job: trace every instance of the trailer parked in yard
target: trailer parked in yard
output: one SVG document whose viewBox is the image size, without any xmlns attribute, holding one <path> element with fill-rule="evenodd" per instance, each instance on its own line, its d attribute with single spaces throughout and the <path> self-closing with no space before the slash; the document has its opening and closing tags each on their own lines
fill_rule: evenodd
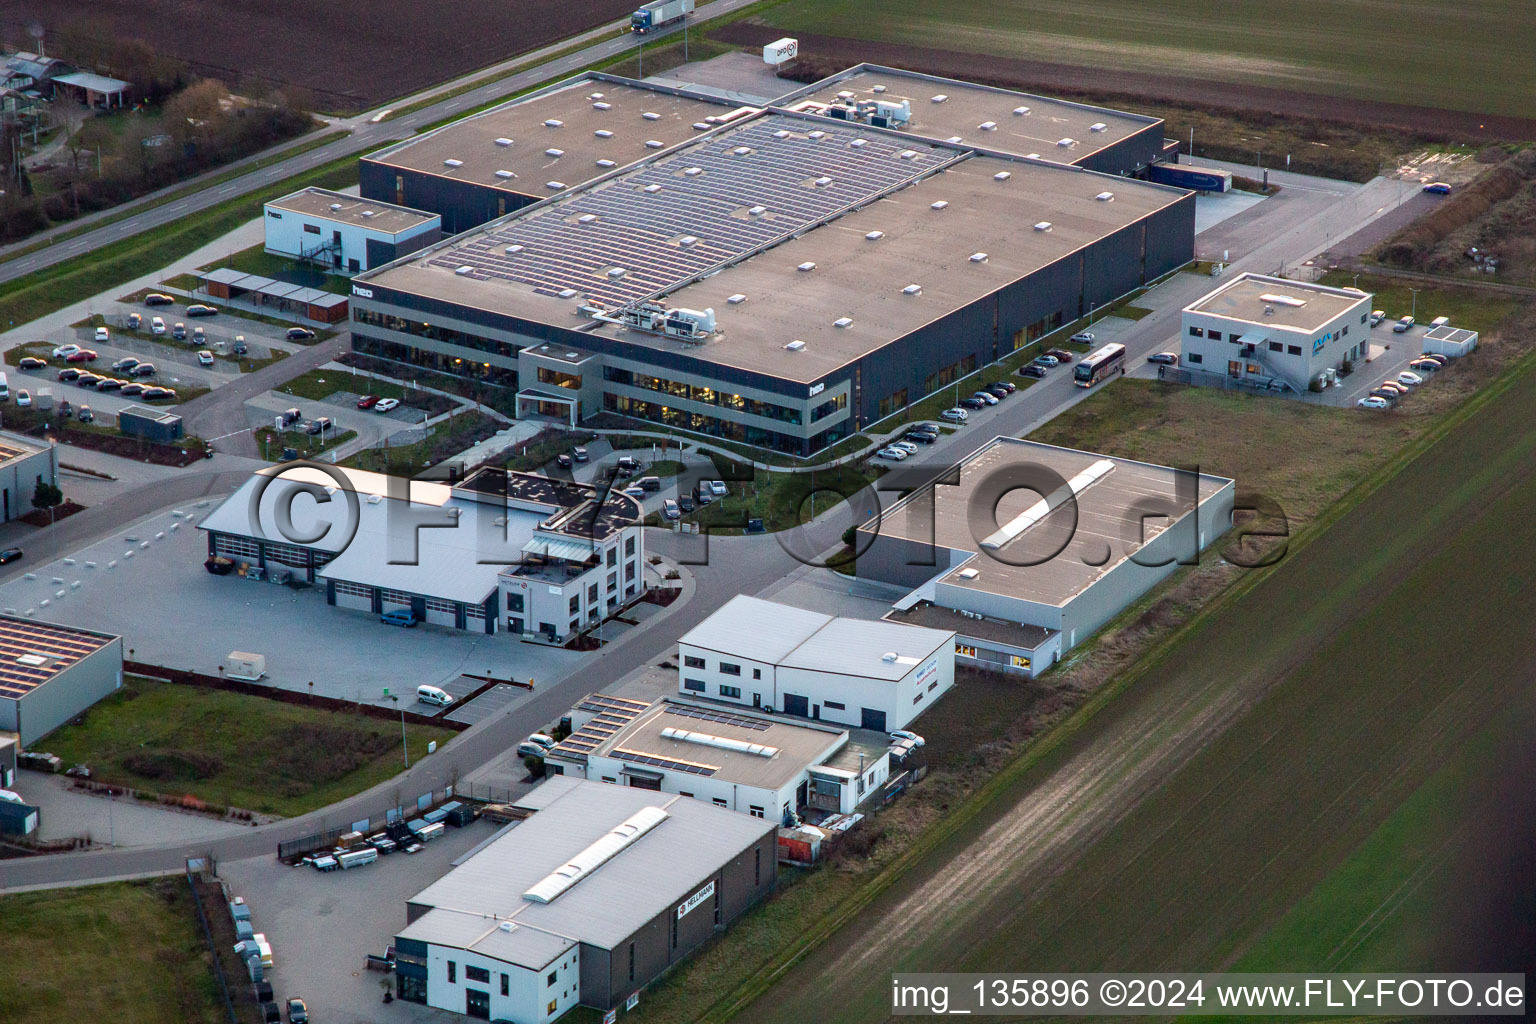
<svg viewBox="0 0 1536 1024">
<path fill-rule="evenodd" d="M 371 847 L 358 848 L 337 855 L 336 859 L 341 869 L 346 870 L 373 863 L 378 860 L 379 854 L 378 850 Z"/>
<path fill-rule="evenodd" d="M 695 0 L 653 0 L 653 2 L 645 4 L 633 13 L 631 17 L 632 31 L 639 34 L 651 32 L 681 20 L 695 10 Z"/>
<path fill-rule="evenodd" d="M 1175 164 L 1160 163 L 1151 165 L 1147 171 L 1148 180 L 1156 183 L 1205 192 L 1225 192 L 1231 189 L 1232 177 L 1230 172 L 1218 169 Z"/>
</svg>

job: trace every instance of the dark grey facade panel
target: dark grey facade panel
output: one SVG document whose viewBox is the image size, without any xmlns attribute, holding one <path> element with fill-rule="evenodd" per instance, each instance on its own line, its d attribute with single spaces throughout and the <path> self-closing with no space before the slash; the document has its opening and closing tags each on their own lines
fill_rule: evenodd
<svg viewBox="0 0 1536 1024">
<path fill-rule="evenodd" d="M 1164 123 L 1159 121 L 1126 137 L 1076 164 L 1087 169 L 1115 175 L 1135 175 L 1156 159 L 1161 153 L 1165 131 Z M 1051 154 L 1041 154 L 1048 158 Z"/>
<path fill-rule="evenodd" d="M 536 202 L 539 197 L 532 197 L 487 185 L 461 181 L 365 159 L 359 161 L 360 193 L 365 198 L 402 205 L 439 214 L 442 219 L 442 230 L 445 235 L 457 234 Z"/>
<path fill-rule="evenodd" d="M 365 239 L 365 268 L 370 269 L 378 267 L 397 258 L 398 245 L 370 237 Z"/>
</svg>

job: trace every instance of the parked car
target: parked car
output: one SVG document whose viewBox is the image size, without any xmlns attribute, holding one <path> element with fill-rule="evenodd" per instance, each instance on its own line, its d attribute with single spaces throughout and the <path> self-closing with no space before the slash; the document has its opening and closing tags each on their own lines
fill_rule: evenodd
<svg viewBox="0 0 1536 1024">
<path fill-rule="evenodd" d="M 949 422 L 960 423 L 965 423 L 968 419 L 968 412 L 962 408 L 954 407 L 944 410 L 939 414 L 939 418 Z"/>
<path fill-rule="evenodd" d="M 708 482 L 711 492 L 714 497 L 722 497 L 729 494 L 729 490 L 724 480 L 709 480 Z"/>
<path fill-rule="evenodd" d="M 643 501 L 646 496 L 645 490 L 637 485 L 631 485 L 623 489 L 623 493 L 639 501 Z"/>
<path fill-rule="evenodd" d="M 98 357 L 98 353 L 93 350 L 85 349 L 80 349 L 66 357 L 66 361 L 71 363 L 88 362 L 94 362 Z"/>
<path fill-rule="evenodd" d="M 95 328 L 94 335 L 94 342 L 104 344 L 110 342 L 110 332 L 107 327 L 103 326 Z"/>
<path fill-rule="evenodd" d="M 681 511 L 677 500 L 672 498 L 667 498 L 663 500 L 662 514 L 665 519 L 672 520 L 680 519 Z"/>
<path fill-rule="evenodd" d="M 1415 373 L 1406 370 L 1399 373 L 1396 380 L 1400 383 L 1407 385 L 1411 388 L 1416 387 L 1424 383 L 1424 378 Z"/>
<path fill-rule="evenodd" d="M 1070 362 L 1074 359 L 1074 355 L 1068 350 L 1060 348 L 1052 348 L 1047 350 L 1045 354 L 1052 356 L 1061 362 Z"/>
<path fill-rule="evenodd" d="M 86 423 L 94 421 L 94 413 L 92 409 L 89 405 L 81 404 L 78 409 L 77 416 L 78 422 Z"/>
<path fill-rule="evenodd" d="M 904 461 L 908 456 L 908 452 L 904 449 L 892 446 L 883 448 L 876 453 L 877 457 L 889 461 Z"/>
<path fill-rule="evenodd" d="M 157 306 L 170 305 L 174 304 L 174 300 L 171 296 L 160 293 L 150 293 L 145 296 L 143 301 L 146 306 Z"/>
<path fill-rule="evenodd" d="M 30 392 L 26 389 L 19 389 L 16 393 L 16 403 L 18 407 L 30 407 L 32 404 L 32 398 Z"/>
<path fill-rule="evenodd" d="M 288 998 L 287 1005 L 290 1024 L 309 1024 L 309 1017 L 305 1001 L 301 998 Z"/>
<path fill-rule="evenodd" d="M 999 403 L 998 397 L 985 390 L 979 390 L 973 393 L 972 397 L 979 400 L 988 406 L 995 405 Z"/>
<path fill-rule="evenodd" d="M 995 381 L 984 385 L 989 389 L 1001 388 L 1010 394 L 1014 393 L 1017 389 L 1016 385 L 1007 381 Z"/>
<path fill-rule="evenodd" d="M 399 407 L 400 401 L 392 398 L 386 398 L 380 400 L 374 407 L 374 411 L 378 413 L 388 413 Z"/>
<path fill-rule="evenodd" d="M 889 732 L 890 738 L 898 740 L 906 740 L 911 742 L 917 747 L 921 747 L 925 746 L 925 741 L 923 737 L 909 730 L 900 729 Z"/>
<path fill-rule="evenodd" d="M 1415 320 L 1414 316 L 1408 315 L 1400 318 L 1392 329 L 1394 333 L 1404 333 L 1414 326 Z"/>
<path fill-rule="evenodd" d="M 908 453 L 909 455 L 917 453 L 919 449 L 917 444 L 907 440 L 903 439 L 889 442 L 888 447 L 894 448 L 898 448 Z"/>
<path fill-rule="evenodd" d="M 161 336 L 165 335 L 167 330 L 165 322 L 160 316 L 151 317 L 151 333 L 156 336 Z"/>
<path fill-rule="evenodd" d="M 83 388 L 88 387 L 93 388 L 101 378 L 96 374 L 88 372 L 81 372 L 72 380 L 76 385 Z"/>
<path fill-rule="evenodd" d="M 316 332 L 310 329 L 296 326 L 288 329 L 286 332 L 286 339 L 292 341 L 305 341 L 314 339 L 316 336 Z"/>
<path fill-rule="evenodd" d="M 1023 368 L 1020 372 L 1024 375 L 1032 378 L 1039 379 L 1045 378 L 1049 373 L 1046 368 L 1031 363 Z"/>
<path fill-rule="evenodd" d="M 1449 362 L 1449 357 L 1439 353 L 1427 353 L 1418 358 L 1426 360 L 1432 361 L 1443 367 Z"/>
<path fill-rule="evenodd" d="M 302 418 L 302 412 L 297 408 L 289 408 L 281 414 L 283 425 L 286 426 L 292 425 Z"/>
<path fill-rule="evenodd" d="M 0 550 L 0 565 L 6 564 L 21 559 L 24 555 L 23 549 L 16 547 L 10 547 Z"/>
<path fill-rule="evenodd" d="M 1413 370 L 1419 373 L 1433 373 L 1437 372 L 1442 368 L 1441 364 L 1433 360 L 1425 358 L 1416 359 L 1409 363 L 1409 367 Z"/>
<path fill-rule="evenodd" d="M 1390 408 L 1391 404 L 1387 399 L 1373 395 L 1369 395 L 1360 399 L 1357 404 L 1360 408 L 1380 410 Z"/>
<path fill-rule="evenodd" d="M 638 472 L 643 468 L 640 462 L 632 456 L 621 456 L 616 461 L 616 467 L 619 473 L 623 475 L 632 475 Z"/>
<path fill-rule="evenodd" d="M 380 400 L 379 396 L 373 395 L 364 395 L 357 400 L 356 407 L 361 410 L 370 409 L 377 405 Z"/>
<path fill-rule="evenodd" d="M 1396 392 L 1401 395 L 1405 396 L 1410 393 L 1410 388 L 1406 385 L 1398 382 L 1397 380 L 1389 379 L 1381 383 L 1379 387 Z"/>
<path fill-rule="evenodd" d="M 967 409 L 974 410 L 978 410 L 986 407 L 987 403 L 981 399 L 974 396 L 971 396 L 960 400 L 959 405 Z"/>
<path fill-rule="evenodd" d="M 183 322 L 176 322 L 171 329 L 171 335 L 174 340 L 186 340 L 187 336 L 187 330 Z"/>
<path fill-rule="evenodd" d="M 687 514 L 692 513 L 695 509 L 695 504 L 693 498 L 687 495 L 682 495 L 677 498 L 677 503 L 682 513 Z"/>
<path fill-rule="evenodd" d="M 191 330 L 191 340 L 193 344 L 207 344 L 205 331 L 201 325 L 195 325 Z"/>
<path fill-rule="evenodd" d="M 141 329 L 143 325 L 143 318 L 141 314 L 137 312 L 133 312 L 128 315 L 125 322 L 128 329 L 136 331 Z"/>
<path fill-rule="evenodd" d="M 563 469 L 569 469 L 573 467 L 573 459 L 569 454 L 563 453 L 559 453 L 556 458 L 557 467 Z"/>
<path fill-rule="evenodd" d="M 81 372 L 78 368 L 71 367 L 67 367 L 58 371 L 57 378 L 60 382 L 71 382 L 75 380 L 80 376 Z"/>
<path fill-rule="evenodd" d="M 1096 336 L 1092 332 L 1086 331 L 1075 333 L 1072 337 L 1071 335 L 1070 341 L 1080 343 L 1091 344 L 1096 340 Z"/>
<path fill-rule="evenodd" d="M 202 349 L 197 352 L 197 359 L 200 366 L 207 367 L 212 367 L 215 362 L 214 356 L 212 352 L 206 349 Z"/>
<path fill-rule="evenodd" d="M 908 433 L 918 433 L 928 435 L 936 439 L 942 434 L 941 430 L 937 425 L 929 423 L 918 423 L 908 426 Z"/>
<path fill-rule="evenodd" d="M 416 626 L 416 619 L 411 609 L 393 609 L 380 615 L 380 621 L 386 624 L 408 628 Z M 418 699 L 421 699 L 422 690 L 427 688 L 418 688 Z"/>
<path fill-rule="evenodd" d="M 1167 365 L 1175 365 L 1179 362 L 1179 357 L 1176 353 L 1170 352 L 1161 352 L 1148 357 L 1148 363 Z"/>
<path fill-rule="evenodd" d="M 1386 319 L 1386 313 L 1382 310 L 1374 310 L 1370 313 L 1369 320 L 1369 325 L 1373 327 L 1379 324 Z"/>
<path fill-rule="evenodd" d="M 119 393 L 124 396 L 140 396 L 145 389 L 145 385 L 138 383 L 129 382 L 121 385 Z"/>
<path fill-rule="evenodd" d="M 111 365 L 111 369 L 115 371 L 127 371 L 138 365 L 140 361 L 134 357 L 125 357 L 114 361 Z"/>
<path fill-rule="evenodd" d="M 1049 353 L 1038 355 L 1033 361 L 1033 363 L 1048 369 L 1053 368 L 1060 364 L 1061 360 Z"/>
<path fill-rule="evenodd" d="M 333 421 L 328 417 L 321 416 L 310 422 L 306 430 L 307 433 L 313 435 L 322 435 L 326 430 L 334 431 L 335 425 Z"/>
<path fill-rule="evenodd" d="M 583 463 L 589 461 L 589 454 L 587 450 L 584 446 L 575 446 L 572 451 L 574 462 Z"/>
<path fill-rule="evenodd" d="M 999 384 L 993 384 L 983 387 L 984 391 L 993 395 L 999 399 L 1005 398 L 1013 392 Z"/>
<path fill-rule="evenodd" d="M 48 365 L 45 359 L 37 357 L 27 356 L 19 360 L 18 364 L 18 368 L 22 370 L 29 370 L 42 368 Z"/>
<path fill-rule="evenodd" d="M 248 351 L 248 346 L 244 335 L 236 335 L 232 347 L 234 354 L 239 355 L 245 355 Z"/>
<path fill-rule="evenodd" d="M 903 439 L 921 445 L 933 445 L 937 439 L 935 435 L 919 431 L 910 431 L 903 435 Z"/>
<path fill-rule="evenodd" d="M 140 397 L 146 401 L 174 400 L 176 396 L 176 392 L 171 388 L 156 386 L 154 387 L 146 387 Z"/>
<path fill-rule="evenodd" d="M 133 367 L 130 372 L 133 377 L 146 377 L 155 375 L 157 371 L 153 363 L 147 362 L 140 362 Z"/>
<path fill-rule="evenodd" d="M 1423 188 L 1423 192 L 1440 195 L 1449 195 L 1452 191 L 1452 185 L 1442 182 L 1427 183 Z"/>
<path fill-rule="evenodd" d="M 1395 404 L 1400 397 L 1396 391 L 1383 388 L 1376 388 L 1369 392 L 1368 397 L 1374 397 L 1379 398 L 1391 404 Z"/>
<path fill-rule="evenodd" d="M 102 377 L 95 386 L 98 392 L 104 392 L 117 390 L 121 389 L 125 382 L 116 378 Z"/>
<path fill-rule="evenodd" d="M 205 304 L 190 304 L 186 310 L 187 317 L 204 317 L 217 315 L 218 311 L 216 308 Z"/>
<path fill-rule="evenodd" d="M 66 344 L 54 348 L 51 355 L 55 358 L 67 358 L 77 352 L 81 351 L 81 347 L 77 344 Z"/>
</svg>

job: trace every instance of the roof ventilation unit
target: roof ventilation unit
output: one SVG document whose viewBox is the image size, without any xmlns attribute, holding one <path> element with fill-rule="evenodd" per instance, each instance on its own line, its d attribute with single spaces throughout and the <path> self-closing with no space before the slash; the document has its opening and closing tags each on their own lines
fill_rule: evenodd
<svg viewBox="0 0 1536 1024">
<path fill-rule="evenodd" d="M 857 138 L 850 141 L 849 146 L 852 148 L 861 148 L 865 146 L 868 140 L 861 138 Z"/>
<path fill-rule="evenodd" d="M 567 288 L 559 290 L 558 297 L 565 299 L 569 299 L 574 297 L 578 294 L 575 289 Z"/>
<path fill-rule="evenodd" d="M 949 97 L 945 94 L 936 94 L 930 99 L 934 103 L 942 103 L 947 101 Z"/>
<path fill-rule="evenodd" d="M 696 166 L 686 168 L 683 172 L 685 176 L 693 177 L 703 173 L 703 168 Z"/>
<path fill-rule="evenodd" d="M 605 129 L 598 129 L 593 133 L 595 137 L 607 139 L 613 137 L 613 132 Z"/>
<path fill-rule="evenodd" d="M 647 148 L 655 149 L 664 148 L 664 143 L 658 140 L 648 140 L 644 143 Z"/>
<path fill-rule="evenodd" d="M 1016 116 L 1024 116 L 1030 114 L 1030 108 L 1027 106 L 1021 106 L 1014 108 L 1013 113 Z"/>
<path fill-rule="evenodd" d="M 825 137 L 826 133 L 821 130 L 814 130 L 809 132 L 807 137 L 811 139 L 816 139 L 818 140 Z"/>
<path fill-rule="evenodd" d="M 590 224 L 594 223 L 598 220 L 598 216 L 594 214 L 589 213 L 578 216 L 578 222 L 584 224 Z"/>
<path fill-rule="evenodd" d="M 1057 143 L 1058 147 L 1066 148 L 1070 148 L 1076 145 L 1076 140 L 1069 137 L 1060 139 Z"/>
<path fill-rule="evenodd" d="M 988 261 L 988 254 L 985 252 L 974 252 L 969 258 L 970 261 L 974 263 L 983 263 Z"/>
<path fill-rule="evenodd" d="M 743 293 L 737 293 L 727 297 L 727 302 L 730 304 L 739 304 L 747 300 L 747 296 Z"/>
<path fill-rule="evenodd" d="M 329 209 L 333 212 L 340 211 L 342 208 L 341 204 L 337 203 L 333 203 L 329 205 Z"/>
<path fill-rule="evenodd" d="M 564 122 L 558 119 L 547 119 L 543 122 L 544 126 L 552 128 L 558 128 L 563 127 Z"/>
<path fill-rule="evenodd" d="M 865 238 L 870 241 L 877 241 L 885 236 L 882 230 L 873 230 L 866 233 Z"/>
<path fill-rule="evenodd" d="M 806 346 L 803 340 L 796 339 L 784 345 L 785 350 L 795 352 L 802 351 Z"/>
<path fill-rule="evenodd" d="M 653 183 L 646 185 L 643 189 L 643 191 L 649 194 L 654 194 L 662 190 L 662 186 L 658 183 Z"/>
<path fill-rule="evenodd" d="M 624 277 L 626 272 L 624 268 L 620 267 L 611 267 L 606 272 L 608 277 L 615 279 Z"/>
<path fill-rule="evenodd" d="M 1026 159 L 1037 160 L 1041 158 L 1039 153 L 1029 153 L 1031 154 L 1026 154 Z"/>
<path fill-rule="evenodd" d="M 26 654 L 18 655 L 15 659 L 17 663 L 26 665 L 32 667 L 42 667 L 48 665 L 48 659 L 40 654 Z"/>
<path fill-rule="evenodd" d="M 1095 197 L 1097 201 L 1106 202 L 1110 202 L 1114 200 L 1115 196 L 1111 190 L 1098 193 Z"/>
<path fill-rule="evenodd" d="M 851 317 L 841 317 L 834 321 L 834 326 L 838 328 L 847 328 L 852 326 L 854 321 Z"/>
<path fill-rule="evenodd" d="M 917 155 L 916 151 L 908 149 L 901 151 L 898 155 L 900 159 L 909 160 L 914 159 Z"/>
<path fill-rule="evenodd" d="M 521 244 L 512 244 L 507 246 L 504 250 L 506 254 L 515 254 L 523 251 L 525 247 Z"/>
<path fill-rule="evenodd" d="M 503 921 L 498 924 L 498 928 L 501 932 L 510 933 L 515 930 L 516 926 L 512 921 Z"/>
<path fill-rule="evenodd" d="M 546 188 L 556 191 L 564 190 L 567 187 L 565 183 L 558 181 L 551 180 L 551 181 L 546 182 Z"/>
<path fill-rule="evenodd" d="M 809 272 L 815 269 L 816 263 L 811 261 L 807 261 L 798 265 L 797 269 L 801 272 Z"/>
<path fill-rule="evenodd" d="M 589 94 L 589 99 L 597 100 L 603 98 L 605 94 L 602 92 L 594 92 Z"/>
<path fill-rule="evenodd" d="M 661 119 L 661 115 L 659 113 L 646 111 L 642 115 L 643 118 L 649 121 L 656 121 Z"/>
<path fill-rule="evenodd" d="M 698 238 L 696 236 L 686 235 L 679 238 L 679 245 L 686 247 L 690 247 L 698 242 Z"/>
<path fill-rule="evenodd" d="M 1095 132 L 1102 132 L 1107 130 L 1108 124 L 1101 122 L 1090 125 L 1090 131 Z"/>
<path fill-rule="evenodd" d="M 462 265 L 455 270 L 455 274 L 459 276 L 466 276 L 472 273 L 473 267 L 469 265 Z"/>
<path fill-rule="evenodd" d="M 916 283 L 910 284 L 902 289 L 904 295 L 915 296 L 922 294 L 922 287 Z"/>
<path fill-rule="evenodd" d="M 872 92 L 879 94 L 887 91 L 887 86 L 878 84 L 872 87 Z"/>
<path fill-rule="evenodd" d="M 1260 295 L 1261 301 L 1296 308 L 1302 307 L 1307 304 L 1307 300 L 1284 294 L 1266 293 Z"/>
<path fill-rule="evenodd" d="M 375 212 L 371 210 L 365 210 L 361 212 L 361 216 L 365 218 L 371 218 L 375 216 Z"/>
<path fill-rule="evenodd" d="M 934 210 L 944 210 L 949 204 L 949 202 L 945 200 L 939 200 L 930 204 L 930 208 Z"/>
<path fill-rule="evenodd" d="M 599 101 L 592 104 L 593 109 L 604 111 L 611 109 L 611 104 Z"/>
<path fill-rule="evenodd" d="M 748 209 L 748 214 L 754 217 L 759 217 L 767 213 L 767 208 L 762 205 L 756 205 Z"/>
<path fill-rule="evenodd" d="M 979 577 L 979 570 L 975 568 L 966 568 L 959 571 L 958 575 L 960 578 L 969 580 Z"/>
<path fill-rule="evenodd" d="M 1042 221 L 1034 224 L 1034 230 L 1042 232 L 1047 232 L 1052 230 L 1052 223 L 1048 221 Z"/>
<path fill-rule="evenodd" d="M 789 137 L 791 133 L 787 130 L 781 129 L 773 132 L 773 137 L 780 139 L 784 139 Z"/>
<path fill-rule="evenodd" d="M 838 98 L 845 100 L 851 99 L 855 97 L 856 93 L 850 90 L 842 90 L 837 93 Z"/>
<path fill-rule="evenodd" d="M 695 130 L 702 131 L 706 131 L 710 129 L 712 125 L 703 121 L 695 122 L 691 125 Z"/>
<path fill-rule="evenodd" d="M 457 168 L 463 165 L 463 161 L 456 159 L 450 158 L 443 161 L 444 165 L 451 168 Z"/>
<path fill-rule="evenodd" d="M 564 156 L 564 151 L 557 148 L 548 148 L 544 151 L 546 156 L 553 158 L 558 158 Z"/>
<path fill-rule="evenodd" d="M 963 142 L 963 138 L 957 135 L 949 137 L 946 141 L 951 144 L 959 144 Z"/>
<path fill-rule="evenodd" d="M 516 176 L 513 171 L 502 169 L 495 172 L 495 176 L 502 179 L 510 179 Z"/>
<path fill-rule="evenodd" d="M 881 659 L 884 662 L 889 663 L 893 663 L 897 661 L 899 656 L 896 651 L 888 651 L 882 654 Z"/>
<path fill-rule="evenodd" d="M 502 138 L 498 138 L 494 140 L 496 146 L 505 148 L 513 145 L 513 139 L 504 137 Z"/>
<path fill-rule="evenodd" d="M 1011 172 L 1007 171 L 1001 171 L 994 174 L 994 180 L 1001 182 L 1009 180 L 1011 177 Z"/>
<path fill-rule="evenodd" d="M 996 129 L 997 125 L 995 121 L 987 121 L 978 125 L 979 130 L 986 131 L 992 131 Z"/>
<path fill-rule="evenodd" d="M 596 166 L 604 168 L 611 168 L 617 166 L 616 161 L 604 158 L 596 160 Z"/>
<path fill-rule="evenodd" d="M 749 155 L 752 151 L 750 147 L 744 146 L 737 146 L 732 151 L 733 154 L 739 156 Z"/>
<path fill-rule="evenodd" d="M 814 184 L 820 187 L 825 187 L 831 184 L 833 179 L 827 176 L 823 176 L 816 178 Z"/>
</svg>

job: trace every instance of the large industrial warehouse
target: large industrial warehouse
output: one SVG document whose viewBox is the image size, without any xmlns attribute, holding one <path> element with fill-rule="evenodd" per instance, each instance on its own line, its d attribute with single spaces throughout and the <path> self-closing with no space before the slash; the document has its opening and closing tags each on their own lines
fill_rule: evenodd
<svg viewBox="0 0 1536 1024">
<path fill-rule="evenodd" d="M 27 747 L 121 687 L 123 679 L 123 646 L 121 637 L 15 615 L 0 615 L 0 731 L 16 734 L 19 745 Z"/>
<path fill-rule="evenodd" d="M 999 436 L 962 460 L 955 475 L 911 493 L 859 528 L 858 576 L 911 589 L 887 617 L 892 621 L 956 631 L 957 660 L 1034 676 L 1049 667 L 1182 564 L 1188 564 L 1231 527 L 1235 483 L 1230 479 Z"/>
<path fill-rule="evenodd" d="M 397 990 L 401 998 L 479 1018 L 546 1024 L 579 1004 L 605 1011 L 616 1007 L 728 925 L 773 888 L 777 875 L 776 820 L 753 817 L 679 795 L 555 776 L 518 800 L 516 807 L 532 815 L 477 848 L 445 876 L 407 902 L 408 927 L 395 937 Z"/>
<path fill-rule="evenodd" d="M 682 144 L 355 279 L 352 336 L 359 351 L 517 389 L 517 413 L 582 422 L 606 412 L 799 455 L 811 454 L 1189 261 L 1193 253 L 1194 194 L 1061 164 L 815 113 L 743 110 Z M 542 122 L 520 145 L 564 151 L 568 140 L 601 131 L 652 133 L 643 113 L 598 110 Z"/>
</svg>

